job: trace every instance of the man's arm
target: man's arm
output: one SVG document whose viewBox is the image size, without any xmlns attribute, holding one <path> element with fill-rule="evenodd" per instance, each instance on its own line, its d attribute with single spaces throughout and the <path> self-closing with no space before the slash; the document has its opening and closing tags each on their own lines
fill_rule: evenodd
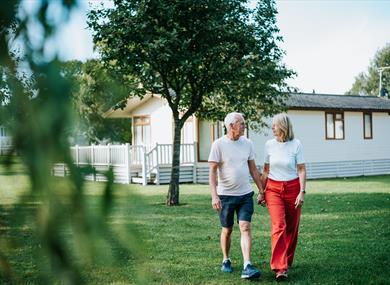
<svg viewBox="0 0 390 285">
<path fill-rule="evenodd" d="M 255 161 L 256 160 L 248 160 L 248 165 L 250 173 L 254 181 L 258 188 L 260 193 L 264 193 L 263 188 L 261 181 L 261 177 L 256 166 Z"/>
<path fill-rule="evenodd" d="M 250 173 L 259 191 L 257 198 L 257 200 L 258 204 L 265 205 L 264 193 L 264 189 L 262 184 L 261 177 L 256 166 L 255 161 L 256 160 L 248 160 L 248 165 Z"/>
<path fill-rule="evenodd" d="M 215 210 L 220 211 L 221 209 L 221 203 L 219 197 L 217 193 L 217 175 L 218 163 L 214 162 L 209 162 L 209 182 L 211 193 L 212 202 L 212 206 Z"/>
</svg>

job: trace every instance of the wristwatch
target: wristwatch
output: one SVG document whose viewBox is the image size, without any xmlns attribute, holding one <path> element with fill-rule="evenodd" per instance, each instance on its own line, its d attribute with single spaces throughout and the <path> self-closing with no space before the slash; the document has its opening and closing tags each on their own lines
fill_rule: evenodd
<svg viewBox="0 0 390 285">
<path fill-rule="evenodd" d="M 306 193 L 305 189 L 301 189 L 300 191 L 304 193 Z"/>
</svg>

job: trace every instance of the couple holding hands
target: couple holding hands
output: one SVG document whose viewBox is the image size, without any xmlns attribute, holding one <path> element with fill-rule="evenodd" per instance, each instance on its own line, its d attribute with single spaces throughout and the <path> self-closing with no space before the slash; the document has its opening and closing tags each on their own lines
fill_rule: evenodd
<svg viewBox="0 0 390 285">
<path fill-rule="evenodd" d="M 305 194 L 306 174 L 302 146 L 299 140 L 295 139 L 291 122 L 287 114 L 279 114 L 273 117 L 272 128 L 274 138 L 266 142 L 264 149 L 264 165 L 262 175 L 256 169 L 254 147 L 251 141 L 244 136 L 245 122 L 243 114 L 234 112 L 227 115 L 224 121 L 227 131 L 226 135 L 216 140 L 212 145 L 208 161 L 210 166 L 209 180 L 213 207 L 218 212 L 222 228 L 220 242 L 223 255 L 223 260 L 221 270 L 228 273 L 233 271 L 229 255 L 235 212 L 238 220 L 241 237 L 241 248 L 244 262 L 240 277 L 246 279 L 256 279 L 260 277 L 261 271 L 252 265 L 250 256 L 252 240 L 251 233 L 251 218 L 254 211 L 253 198 L 254 193 L 249 182 L 249 173 L 253 179 L 259 191 L 257 197 L 257 204 L 267 206 L 271 220 L 272 253 L 270 263 L 271 268 L 275 273 L 276 280 L 283 280 L 288 278 L 288 271 L 293 262 L 297 241 L 300 216 Z"/>
</svg>

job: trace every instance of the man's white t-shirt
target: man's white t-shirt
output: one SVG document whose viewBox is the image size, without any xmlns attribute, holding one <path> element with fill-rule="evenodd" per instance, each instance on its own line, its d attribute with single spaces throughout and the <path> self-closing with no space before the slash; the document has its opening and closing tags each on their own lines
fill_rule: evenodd
<svg viewBox="0 0 390 285">
<path fill-rule="evenodd" d="M 210 162 L 214 162 L 218 163 L 218 180 L 217 191 L 218 195 L 222 195 L 239 196 L 247 194 L 253 191 L 249 182 L 249 171 L 248 160 L 254 160 L 255 156 L 253 144 L 250 140 L 242 136 L 236 141 L 229 139 L 226 135 L 213 142 L 208 160 Z"/>
<path fill-rule="evenodd" d="M 264 152 L 264 163 L 270 164 L 270 168 L 268 177 L 273 180 L 280 181 L 287 181 L 292 180 L 298 177 L 297 168 L 297 164 L 301 164 L 305 162 L 303 155 L 303 148 L 301 143 L 298 139 L 294 139 L 290 141 L 284 142 L 279 142 L 275 139 L 267 141 L 265 145 Z"/>
</svg>

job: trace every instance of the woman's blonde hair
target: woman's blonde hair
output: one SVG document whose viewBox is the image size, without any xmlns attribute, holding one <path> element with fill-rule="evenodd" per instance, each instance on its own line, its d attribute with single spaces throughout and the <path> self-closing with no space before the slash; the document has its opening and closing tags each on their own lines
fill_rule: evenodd
<svg viewBox="0 0 390 285">
<path fill-rule="evenodd" d="M 294 138 L 293 127 L 290 119 L 287 115 L 286 113 L 282 113 L 275 115 L 273 118 L 273 123 L 278 126 L 282 133 L 283 134 L 282 139 L 284 142 L 293 140 Z"/>
</svg>

